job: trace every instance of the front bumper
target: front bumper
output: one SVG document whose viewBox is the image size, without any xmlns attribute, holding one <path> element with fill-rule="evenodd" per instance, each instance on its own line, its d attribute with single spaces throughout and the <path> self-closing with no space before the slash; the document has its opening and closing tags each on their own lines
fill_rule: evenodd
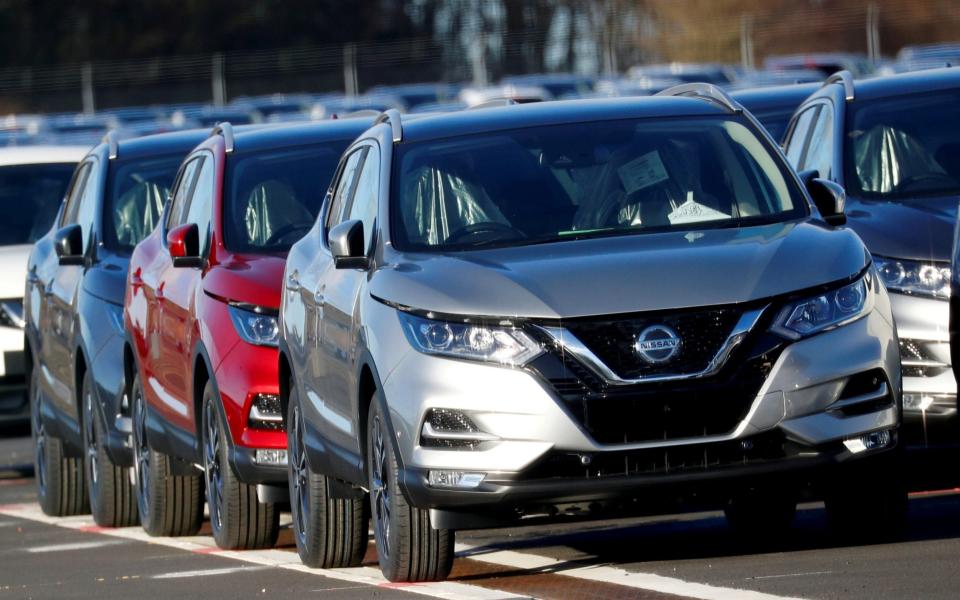
<svg viewBox="0 0 960 600">
<path fill-rule="evenodd" d="M 960 447 L 960 421 L 957 403 L 957 384 L 951 366 L 949 326 L 949 302 L 930 298 L 891 293 L 891 304 L 900 339 L 904 389 L 903 444 L 912 449 Z"/>
<path fill-rule="evenodd" d="M 216 370 L 215 377 L 226 419 L 229 427 L 230 461 L 235 472 L 242 481 L 249 484 L 284 483 L 288 480 L 285 460 L 268 462 L 258 459 L 258 451 L 280 451 L 285 458 L 287 446 L 285 430 L 269 430 L 250 427 L 249 417 L 252 403 L 258 394 L 279 395 L 278 349 L 253 345 L 240 341 L 228 352 Z M 274 458 L 277 454 L 266 453 Z"/>
<path fill-rule="evenodd" d="M 382 383 L 403 468 L 402 478 L 406 494 L 416 506 L 438 509 L 469 510 L 473 508 L 500 511 L 521 505 L 623 499 L 648 488 L 678 484 L 728 483 L 735 480 L 794 470 L 816 471 L 822 467 L 882 454 L 881 449 L 852 453 L 842 442 L 870 432 L 891 431 L 893 440 L 884 450 L 895 447 L 899 416 L 900 367 L 896 336 L 887 313 L 879 308 L 866 317 L 848 325 L 783 347 L 744 417 L 732 431 L 712 436 L 623 444 L 598 444 L 571 414 L 550 384 L 529 371 L 433 357 L 409 350 Z M 422 424 L 430 409 L 451 409 L 467 414 L 483 434 L 494 437 L 471 450 L 423 447 L 419 442 Z M 881 372 L 889 387 L 889 401 L 875 408 L 847 413 L 835 409 L 848 380 L 866 372 Z M 699 467 L 688 469 L 670 463 L 671 453 L 721 453 L 730 446 L 749 450 L 754 442 L 772 435 L 781 441 L 779 452 L 736 465 L 736 456 L 727 464 L 706 459 Z M 593 464 L 614 464 L 629 453 L 667 456 L 648 471 L 628 466 L 625 472 L 591 475 L 591 468 L 551 472 L 544 476 L 541 469 L 559 456 L 589 457 Z M 430 470 L 451 470 L 485 474 L 485 481 L 472 490 L 431 488 L 426 477 Z"/>
</svg>

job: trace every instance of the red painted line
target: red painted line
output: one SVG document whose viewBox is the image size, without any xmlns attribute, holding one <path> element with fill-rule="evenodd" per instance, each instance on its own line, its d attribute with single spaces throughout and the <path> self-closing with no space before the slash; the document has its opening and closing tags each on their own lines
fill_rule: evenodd
<svg viewBox="0 0 960 600">
<path fill-rule="evenodd" d="M 93 533 L 101 533 L 105 531 L 112 529 L 110 528 L 102 527 L 95 525 L 87 526 L 78 528 L 77 530 L 82 532 Z"/>
<path fill-rule="evenodd" d="M 188 549 L 191 553 L 207 555 L 225 552 L 218 547 L 208 547 L 210 548 Z"/>
</svg>

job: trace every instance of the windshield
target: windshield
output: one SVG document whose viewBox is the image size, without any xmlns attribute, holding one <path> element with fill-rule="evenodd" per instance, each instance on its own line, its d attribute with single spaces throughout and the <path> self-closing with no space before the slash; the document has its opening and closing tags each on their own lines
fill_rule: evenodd
<svg viewBox="0 0 960 600">
<path fill-rule="evenodd" d="M 186 152 L 164 155 L 111 161 L 104 212 L 105 218 L 104 245 L 115 251 L 129 253 L 142 240 L 152 232 L 159 220 L 180 164 Z"/>
<path fill-rule="evenodd" d="M 518 245 L 592 236 L 738 226 L 796 218 L 807 214 L 803 198 L 785 167 L 765 143 L 738 119 L 722 117 L 591 122 L 527 128 L 400 145 L 392 201 L 392 239 L 399 249 L 436 250 Z"/>
<path fill-rule="evenodd" d="M 313 145 L 240 154 L 228 161 L 228 190 L 224 193 L 229 202 L 224 209 L 224 243 L 231 251 L 245 253 L 284 253 L 312 227 L 341 155 L 351 140 L 339 140 Z"/>
<path fill-rule="evenodd" d="M 0 202 L 5 209 L 5 214 L 0 226 L 0 242 L 2 246 L 32 243 L 50 231 L 76 165 L 75 163 L 63 164 L 53 164 L 27 164 L 0 167 Z"/>
<path fill-rule="evenodd" d="M 960 194 L 960 91 L 905 95 L 854 103 L 850 105 L 845 143 L 845 185 L 851 195 L 871 199 L 891 200 Z"/>
</svg>

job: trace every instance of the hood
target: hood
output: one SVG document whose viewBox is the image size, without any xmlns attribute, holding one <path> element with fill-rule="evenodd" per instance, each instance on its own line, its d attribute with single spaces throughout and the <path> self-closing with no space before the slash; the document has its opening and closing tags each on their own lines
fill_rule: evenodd
<svg viewBox="0 0 960 600">
<path fill-rule="evenodd" d="M 835 230 L 806 221 L 745 228 L 635 235 L 436 255 L 407 254 L 397 263 L 376 271 L 369 290 L 376 297 L 414 308 L 452 314 L 552 319 L 738 303 L 775 296 L 840 280 L 860 272 L 869 261 L 861 240 L 850 229 Z"/>
<path fill-rule="evenodd" d="M 286 258 L 266 255 L 233 255 L 210 269 L 204 278 L 203 287 L 207 293 L 229 301 L 246 303 L 278 310 L 280 305 L 283 275 Z"/>
<path fill-rule="evenodd" d="M 847 205 L 848 226 L 858 233 L 871 253 L 892 258 L 947 262 L 951 260 L 952 246 L 959 198 L 955 197 L 941 197 L 899 202 L 871 201 L 849 198 Z"/>
<path fill-rule="evenodd" d="M 23 299 L 25 290 L 27 265 L 30 253 L 33 247 L 31 244 L 21 245 L 0 246 L 0 299 L 7 299 L 12 298 Z"/>
<path fill-rule="evenodd" d="M 104 301 L 118 305 L 123 305 L 126 281 L 130 257 L 102 252 L 98 256 L 99 260 L 85 275 L 83 281 L 85 291 Z"/>
</svg>

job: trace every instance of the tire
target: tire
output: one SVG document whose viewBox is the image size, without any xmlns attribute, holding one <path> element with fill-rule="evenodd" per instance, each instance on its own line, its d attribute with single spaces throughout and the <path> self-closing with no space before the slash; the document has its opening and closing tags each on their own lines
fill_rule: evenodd
<svg viewBox="0 0 960 600">
<path fill-rule="evenodd" d="M 207 505 L 214 539 L 219 547 L 225 549 L 260 549 L 274 547 L 279 533 L 279 511 L 273 503 L 259 503 L 255 485 L 247 484 L 239 480 L 229 463 L 228 454 L 227 426 L 221 417 L 220 400 L 213 387 L 212 383 L 208 381 L 204 389 L 202 401 L 202 442 Z"/>
<path fill-rule="evenodd" d="M 68 516 L 86 514 L 89 510 L 82 458 L 67 456 L 62 440 L 48 433 L 43 422 L 41 409 L 43 397 L 39 390 L 38 369 L 33 369 L 31 376 L 29 388 L 31 411 L 31 431 L 34 448 L 34 464 L 37 487 L 38 501 L 44 513 L 51 516 Z"/>
<path fill-rule="evenodd" d="M 136 525 L 139 519 L 134 488 L 130 478 L 129 469 L 116 466 L 106 451 L 104 441 L 107 434 L 94 405 L 93 378 L 88 370 L 83 377 L 81 395 L 84 447 L 84 472 L 88 486 L 89 502 L 95 522 L 102 527 L 123 527 Z"/>
<path fill-rule="evenodd" d="M 729 499 L 724 509 L 728 524 L 741 536 L 750 541 L 776 541 L 788 532 L 795 518 L 797 509 L 797 493 L 789 487 L 780 488 L 760 487 L 745 489 L 737 492 Z"/>
<path fill-rule="evenodd" d="M 439 530 L 432 527 L 428 511 L 409 505 L 399 487 L 399 470 L 390 430 L 382 413 L 378 396 L 374 396 L 370 404 L 367 426 L 367 456 L 371 510 L 379 564 L 384 577 L 393 582 L 420 582 L 444 580 L 449 574 L 453 564 L 455 534 L 454 530 Z"/>
<path fill-rule="evenodd" d="M 171 464 L 172 458 L 149 447 L 146 432 L 146 406 L 140 377 L 136 376 L 133 383 L 133 437 L 135 487 L 138 511 L 143 528 L 150 536 L 183 536 L 196 534 L 201 527 L 203 515 L 202 477 L 198 475 L 177 476 L 172 473 Z"/>
<path fill-rule="evenodd" d="M 305 565 L 315 568 L 336 568 L 360 566 L 366 552 L 369 539 L 366 497 L 350 498 L 336 498 L 331 496 L 330 481 L 326 476 L 312 472 L 307 461 L 304 443 L 304 423 L 295 384 L 291 381 L 287 416 L 289 480 L 292 523 L 298 554 Z"/>
<path fill-rule="evenodd" d="M 882 460 L 877 464 L 844 473 L 830 484 L 824 498 L 828 523 L 834 536 L 846 543 L 867 543 L 896 541 L 902 539 L 906 531 L 908 511 L 908 495 L 906 487 L 902 482 L 904 478 L 899 449 L 892 461 Z"/>
</svg>

